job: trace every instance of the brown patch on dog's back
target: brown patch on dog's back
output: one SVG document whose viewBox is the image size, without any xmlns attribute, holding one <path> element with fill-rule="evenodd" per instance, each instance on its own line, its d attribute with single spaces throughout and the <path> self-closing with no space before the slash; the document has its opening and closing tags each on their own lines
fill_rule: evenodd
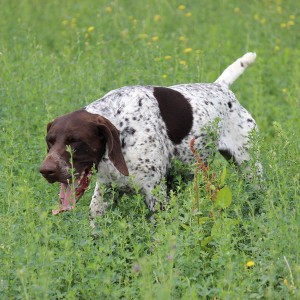
<svg viewBox="0 0 300 300">
<path fill-rule="evenodd" d="M 169 88 L 159 87 L 154 87 L 154 95 L 158 102 L 159 108 L 163 119 L 166 125 L 168 133 L 170 140 L 176 144 L 180 144 L 182 140 L 186 137 L 192 128 L 193 120 L 192 108 L 190 104 L 184 96 L 180 92 L 173 90 Z"/>
</svg>

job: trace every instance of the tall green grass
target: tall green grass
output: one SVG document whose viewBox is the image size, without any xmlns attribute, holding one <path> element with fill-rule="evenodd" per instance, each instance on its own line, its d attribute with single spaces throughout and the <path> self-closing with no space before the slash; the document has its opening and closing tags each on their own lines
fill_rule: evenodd
<svg viewBox="0 0 300 300">
<path fill-rule="evenodd" d="M 0 12 L 0 164 L 1 169 L 0 184 L 0 299 L 211 299 L 299 299 L 300 273 L 300 222 L 299 96 L 300 61 L 299 28 L 300 6 L 294 1 L 191 1 L 164 0 L 140 1 L 54 1 L 2 0 Z M 210 165 L 210 172 L 216 174 L 215 185 L 223 183 L 230 192 L 228 204 L 216 205 L 211 199 L 211 191 L 205 189 L 205 183 L 199 171 L 198 181 L 182 182 L 179 169 L 175 180 L 169 209 L 158 214 L 156 225 L 151 224 L 141 195 L 126 196 L 99 221 L 99 229 L 94 233 L 89 225 L 88 214 L 92 190 L 87 191 L 74 211 L 57 216 L 51 215 L 51 209 L 56 203 L 58 186 L 46 184 L 37 171 L 46 151 L 44 140 L 46 124 L 55 116 L 80 108 L 113 89 L 124 85 L 143 84 L 168 85 L 187 82 L 213 82 L 225 67 L 247 51 L 257 51 L 258 59 L 232 87 L 239 100 L 255 117 L 260 129 L 261 160 L 264 168 L 263 188 L 257 191 L 255 182 L 248 184 L 239 174 L 218 156 Z"/>
</svg>

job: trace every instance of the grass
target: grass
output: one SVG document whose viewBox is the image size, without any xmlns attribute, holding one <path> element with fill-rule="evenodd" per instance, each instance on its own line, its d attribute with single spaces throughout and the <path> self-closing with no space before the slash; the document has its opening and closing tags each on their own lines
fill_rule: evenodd
<svg viewBox="0 0 300 300">
<path fill-rule="evenodd" d="M 54 1 L 3 0 L 0 12 L 0 100 L 0 161 L 1 169 L 0 192 L 0 289 L 1 299 L 263 299 L 299 299 L 300 274 L 299 229 L 300 220 L 299 97 L 300 60 L 299 33 L 299 5 L 294 1 L 179 1 L 175 0 L 129 1 Z M 257 51 L 258 59 L 232 87 L 239 100 L 254 116 L 260 128 L 259 144 L 264 172 L 263 190 L 255 190 L 255 181 L 248 185 L 238 173 L 219 157 L 210 164 L 210 172 L 217 174 L 213 185 L 218 188 L 222 184 L 227 187 L 218 205 L 211 199 L 211 191 L 205 189 L 205 182 L 195 165 L 190 167 L 197 175 L 198 181 L 183 183 L 178 171 L 168 210 L 158 214 L 156 227 L 151 223 L 141 195 L 126 196 L 99 221 L 100 226 L 96 236 L 89 225 L 88 214 L 92 188 L 86 193 L 74 211 L 55 216 L 50 213 L 56 201 L 59 186 L 46 184 L 37 171 L 46 152 L 44 139 L 46 124 L 56 116 L 80 108 L 113 89 L 124 85 L 143 84 L 168 85 L 185 82 L 213 82 L 225 67 L 247 51 Z"/>
</svg>

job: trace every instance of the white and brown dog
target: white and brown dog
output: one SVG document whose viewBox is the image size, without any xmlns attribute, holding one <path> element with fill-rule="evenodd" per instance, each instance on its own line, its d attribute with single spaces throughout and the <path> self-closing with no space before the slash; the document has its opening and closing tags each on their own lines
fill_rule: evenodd
<svg viewBox="0 0 300 300">
<path fill-rule="evenodd" d="M 115 183 L 120 190 L 129 191 L 133 181 L 145 196 L 145 201 L 151 211 L 155 211 L 157 200 L 153 194 L 153 190 L 170 171 L 171 160 L 175 157 L 186 163 L 192 163 L 193 155 L 188 147 L 191 139 L 195 138 L 195 146 L 205 161 L 209 153 L 206 148 L 207 138 L 206 126 L 218 118 L 217 143 L 217 148 L 226 159 L 231 159 L 238 165 L 250 159 L 249 150 L 249 133 L 257 128 L 255 121 L 249 113 L 238 101 L 235 96 L 229 89 L 230 85 L 244 72 L 248 65 L 254 62 L 256 57 L 256 53 L 247 53 L 228 67 L 214 83 L 200 83 L 175 85 L 170 87 L 150 86 L 127 86 L 110 92 L 100 99 L 90 104 L 83 109 L 58 117 L 52 122 L 48 124 L 46 141 L 48 148 L 48 153 L 40 169 L 41 174 L 51 183 L 56 182 L 61 182 L 61 207 L 55 213 L 72 209 L 88 185 L 93 165 L 97 171 L 97 181 L 94 194 L 90 205 L 92 217 L 103 214 L 108 205 L 101 193 L 100 186 Z M 68 144 L 72 150 L 72 163 L 70 152 L 65 149 Z"/>
</svg>

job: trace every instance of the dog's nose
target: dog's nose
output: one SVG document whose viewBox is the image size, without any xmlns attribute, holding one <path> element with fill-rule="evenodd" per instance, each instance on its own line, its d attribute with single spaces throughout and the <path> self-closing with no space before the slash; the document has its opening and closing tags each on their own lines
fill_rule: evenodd
<svg viewBox="0 0 300 300">
<path fill-rule="evenodd" d="M 43 176 L 44 177 L 50 182 L 55 182 L 57 177 L 57 169 L 55 165 L 51 164 L 42 164 L 42 166 L 40 168 L 40 172 Z"/>
</svg>

